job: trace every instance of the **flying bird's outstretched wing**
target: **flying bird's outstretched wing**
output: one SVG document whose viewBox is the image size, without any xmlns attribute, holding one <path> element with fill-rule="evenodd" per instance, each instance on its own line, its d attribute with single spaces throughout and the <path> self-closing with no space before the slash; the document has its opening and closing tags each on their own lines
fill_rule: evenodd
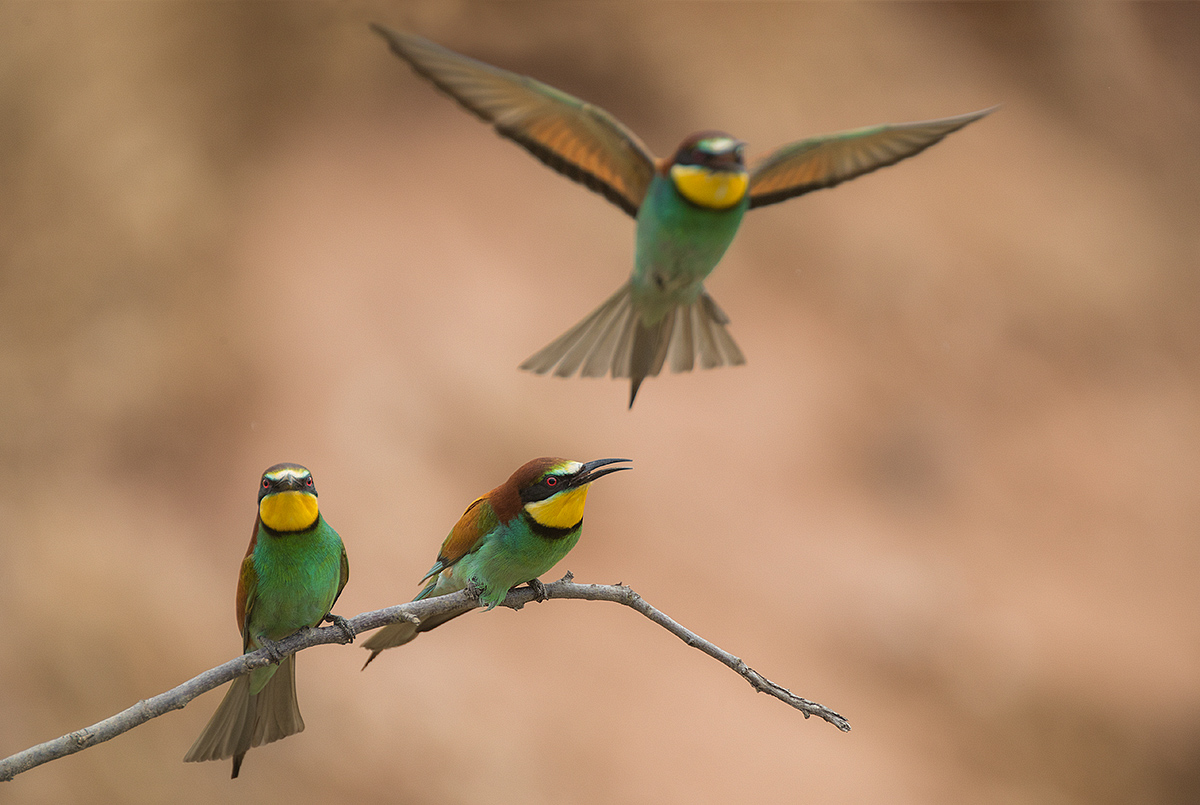
<svg viewBox="0 0 1200 805">
<path fill-rule="evenodd" d="M 830 187 L 912 156 L 938 142 L 947 135 L 992 112 L 993 108 L 953 117 L 911 123 L 878 125 L 806 139 L 781 147 L 754 165 L 750 172 L 750 209 L 775 203 L 818 189 Z"/>
<path fill-rule="evenodd" d="M 496 129 L 499 134 L 516 142 L 553 169 L 599 193 L 631 215 L 635 217 L 655 172 L 655 159 L 636 136 L 606 111 L 533 79 L 463 56 L 421 37 L 373 24 L 371 28 L 387 40 L 392 51 L 409 63 L 413 69 Z"/>
</svg>

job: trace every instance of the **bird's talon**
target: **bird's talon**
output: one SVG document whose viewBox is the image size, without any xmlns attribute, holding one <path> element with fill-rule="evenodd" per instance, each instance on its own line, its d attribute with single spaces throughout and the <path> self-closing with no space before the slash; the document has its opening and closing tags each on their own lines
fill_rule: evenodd
<svg viewBox="0 0 1200 805">
<path fill-rule="evenodd" d="M 266 653 L 268 658 L 272 664 L 279 664 L 285 656 L 280 649 L 277 642 L 265 637 L 260 637 L 259 640 L 261 647 Z"/>
<path fill-rule="evenodd" d="M 348 620 L 341 616 L 330 613 L 323 618 L 323 622 L 330 622 L 340 630 L 345 637 L 343 644 L 353 643 L 355 637 L 355 633 Z"/>
<path fill-rule="evenodd" d="M 539 602 L 543 602 L 548 600 L 548 596 L 545 584 L 538 579 L 534 579 L 528 580 L 527 585 L 534 593 L 534 599 Z"/>
</svg>

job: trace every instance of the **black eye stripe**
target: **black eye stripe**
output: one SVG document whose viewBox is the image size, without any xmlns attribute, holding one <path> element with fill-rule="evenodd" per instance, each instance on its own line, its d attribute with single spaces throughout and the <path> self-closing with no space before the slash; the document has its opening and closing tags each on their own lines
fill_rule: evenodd
<svg viewBox="0 0 1200 805">
<path fill-rule="evenodd" d="M 299 483 L 306 487 L 311 489 L 315 487 L 315 483 L 311 475 L 307 476 L 286 476 L 279 478 L 262 477 L 261 483 L 261 488 L 265 490 L 276 488 L 282 483 Z"/>
<path fill-rule="evenodd" d="M 523 503 L 529 503 L 547 499 L 569 488 L 568 479 L 560 475 L 548 475 L 520 492 L 520 497 Z"/>
</svg>

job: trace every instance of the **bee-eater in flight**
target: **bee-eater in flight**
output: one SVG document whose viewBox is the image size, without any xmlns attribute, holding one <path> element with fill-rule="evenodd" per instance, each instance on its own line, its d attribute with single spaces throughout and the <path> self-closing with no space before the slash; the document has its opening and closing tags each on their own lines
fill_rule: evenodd
<svg viewBox="0 0 1200 805">
<path fill-rule="evenodd" d="M 415 71 L 553 169 L 599 193 L 636 219 L 634 267 L 629 280 L 586 318 L 521 364 L 522 369 L 554 375 L 631 378 L 630 408 L 645 377 L 657 376 L 668 359 L 673 372 L 690 371 L 698 361 L 703 369 L 746 362 L 726 328 L 729 319 L 704 288 L 703 281 L 715 268 L 738 230 L 745 211 L 835 185 L 914 155 L 995 109 L 934 120 L 868 127 L 804 139 L 779 148 L 746 169 L 742 141 L 721 131 L 705 131 L 688 136 L 669 159 L 657 159 L 633 132 L 604 110 L 533 79 L 463 56 L 421 37 L 371 25 Z"/>
<path fill-rule="evenodd" d="M 576 545 L 581 533 L 588 486 L 602 476 L 632 467 L 611 465 L 629 460 L 610 458 L 582 463 L 559 458 L 545 457 L 531 460 L 515 471 L 507 481 L 471 503 L 441 546 L 436 562 L 420 581 L 428 583 L 413 600 L 444 595 L 471 587 L 478 593 L 480 602 L 490 610 L 503 600 L 512 587 L 525 583 L 540 589 L 539 576 L 548 571 Z M 364 668 L 383 650 L 399 646 L 463 613 L 459 612 L 425 618 L 418 624 L 402 623 L 385 626 L 362 645 L 372 652 Z"/>
<path fill-rule="evenodd" d="M 236 592 L 236 615 L 245 654 L 264 647 L 272 651 L 275 643 L 302 629 L 332 620 L 352 638 L 353 634 L 345 620 L 329 613 L 349 578 L 349 566 L 342 540 L 321 515 L 311 472 L 302 466 L 284 463 L 271 466 L 261 477 L 258 498 L 258 513 L 247 553 L 242 563 Z M 295 654 L 284 657 L 278 664 L 265 666 L 235 679 L 211 720 L 184 758 L 186 762 L 233 758 L 232 777 L 237 778 L 245 753 L 251 748 L 287 737 L 304 729 L 295 690 Z"/>
</svg>

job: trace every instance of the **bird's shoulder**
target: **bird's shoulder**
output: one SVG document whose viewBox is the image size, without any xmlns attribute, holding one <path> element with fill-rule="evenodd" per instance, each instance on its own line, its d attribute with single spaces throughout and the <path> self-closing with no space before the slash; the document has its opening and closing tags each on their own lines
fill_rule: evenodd
<svg viewBox="0 0 1200 805">
<path fill-rule="evenodd" d="M 498 527 L 500 520 L 488 496 L 484 495 L 472 502 L 451 530 L 444 542 L 439 553 L 438 562 L 442 569 L 449 567 L 477 549 L 486 535 Z"/>
</svg>

